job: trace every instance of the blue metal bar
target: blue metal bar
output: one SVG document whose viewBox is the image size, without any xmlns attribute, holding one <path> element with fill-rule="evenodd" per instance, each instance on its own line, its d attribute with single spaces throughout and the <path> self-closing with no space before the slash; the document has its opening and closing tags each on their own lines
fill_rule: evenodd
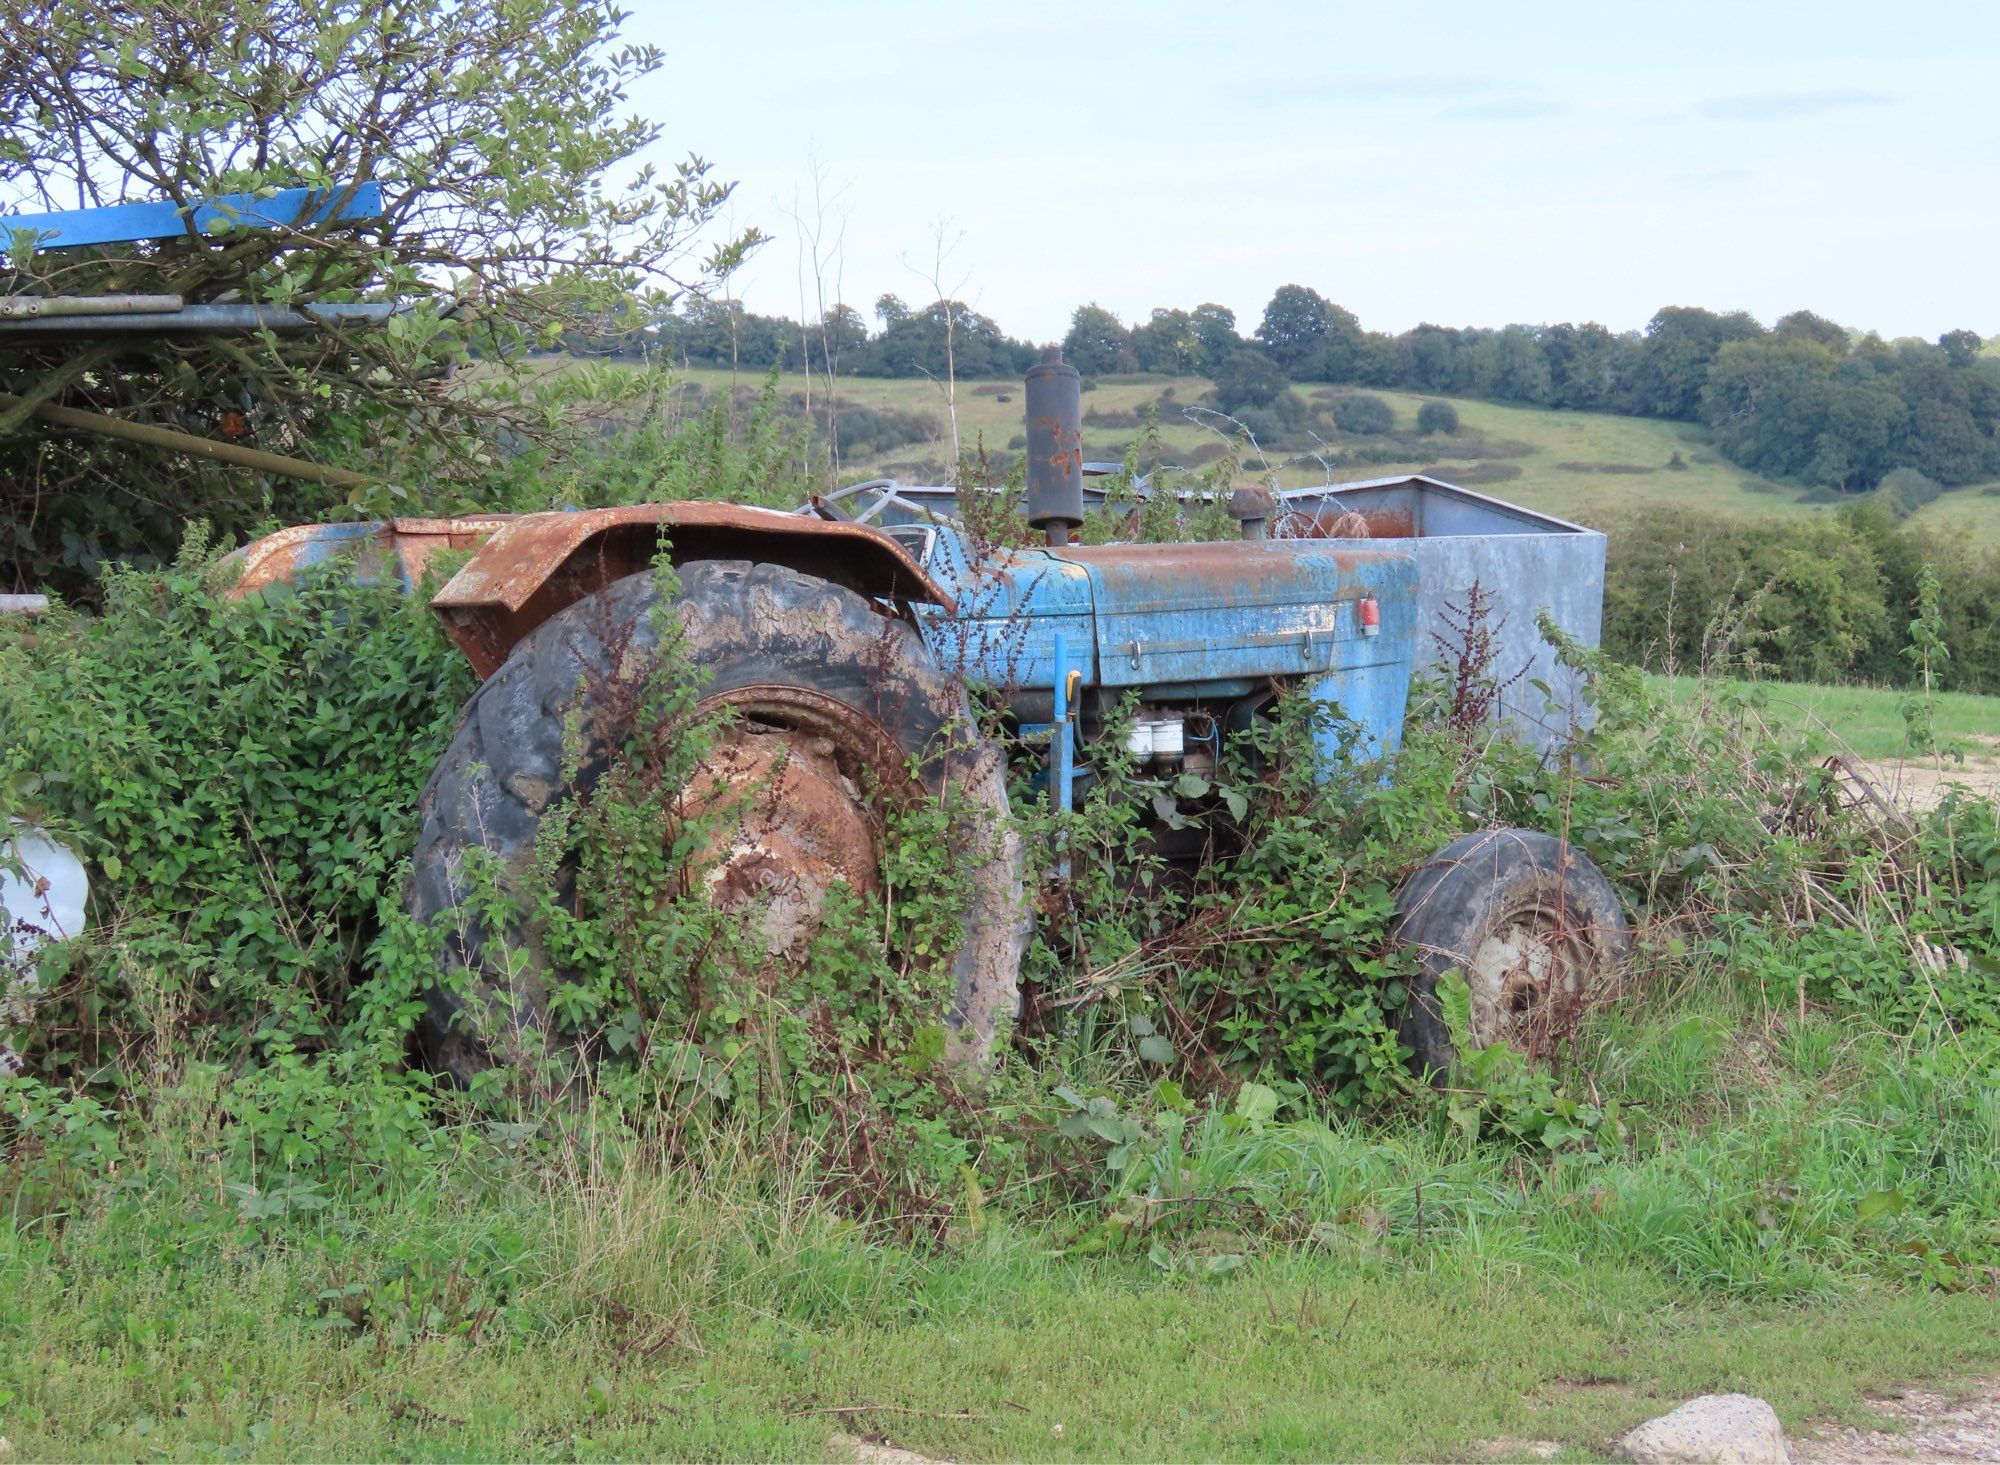
<svg viewBox="0 0 2000 1465">
<path fill-rule="evenodd" d="M 194 233 L 207 234 L 220 224 L 235 228 L 295 228 L 334 223 L 365 222 L 383 217 L 382 185 L 374 182 L 320 189 L 289 189 L 264 197 L 246 193 L 221 196 L 194 206 L 191 219 Z M 27 230 L 40 236 L 35 247 L 43 249 L 168 239 L 188 235 L 190 218 L 181 205 L 163 200 L 36 215 L 0 216 L 0 249 L 9 246 L 14 231 Z"/>
<path fill-rule="evenodd" d="M 1071 811 L 1074 788 L 1075 756 L 1071 717 L 1070 684 L 1073 678 L 1080 681 L 1080 674 L 1072 673 L 1068 666 L 1066 636 L 1063 630 L 1056 629 L 1053 640 L 1054 681 L 1050 756 L 1051 760 L 1050 788 L 1053 807 L 1059 815 Z M 1059 845 L 1056 875 L 1066 880 L 1071 872 L 1067 850 Z"/>
</svg>

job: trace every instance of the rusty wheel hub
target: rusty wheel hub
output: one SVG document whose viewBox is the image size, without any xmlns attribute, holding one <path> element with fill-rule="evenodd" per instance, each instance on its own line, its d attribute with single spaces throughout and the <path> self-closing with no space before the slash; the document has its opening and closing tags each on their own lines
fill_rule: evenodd
<svg viewBox="0 0 2000 1465">
<path fill-rule="evenodd" d="M 801 963 L 824 921 L 834 886 L 864 895 L 881 889 L 882 823 L 870 793 L 902 794 L 909 782 L 901 767 L 900 749 L 871 721 L 821 694 L 795 688 L 751 688 L 712 700 L 733 707 L 738 716 L 711 748 L 687 786 L 689 811 L 717 817 L 693 863 L 711 899 L 722 909 L 754 909 L 768 955 L 781 963 Z"/>
<path fill-rule="evenodd" d="M 1572 1028 L 1581 1012 L 1591 965 L 1586 945 L 1557 912 L 1536 906 L 1497 926 L 1470 956 L 1465 968 L 1471 997 L 1473 1038 L 1480 1043 L 1505 1042 L 1530 1055 L 1540 1054 Z"/>
</svg>

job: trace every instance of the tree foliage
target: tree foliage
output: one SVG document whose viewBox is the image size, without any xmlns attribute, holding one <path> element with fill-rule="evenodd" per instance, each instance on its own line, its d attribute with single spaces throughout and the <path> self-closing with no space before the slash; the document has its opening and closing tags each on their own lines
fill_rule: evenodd
<svg viewBox="0 0 2000 1465">
<path fill-rule="evenodd" d="M 159 242 L 41 251 L 18 233 L 0 270 L 0 293 L 146 293 L 271 306 L 370 301 L 401 307 L 385 328 L 358 325 L 300 335 L 119 337 L 101 344 L 12 345 L 0 353 L 0 385 L 24 401 L 0 412 L 0 548 L 17 583 L 92 571 L 103 559 L 175 542 L 180 517 L 195 508 L 232 534 L 267 516 L 324 517 L 339 494 L 253 480 L 243 471 L 28 422 L 35 403 L 67 404 L 207 436 L 222 431 L 276 451 L 382 473 L 393 462 L 399 481 L 361 495 L 367 508 L 447 502 L 490 470 L 498 445 L 551 429 L 507 384 L 509 366 L 568 331 L 618 320 L 741 258 L 754 232 L 696 254 L 698 237 L 731 192 L 695 157 L 663 176 L 631 161 L 662 129 L 625 111 L 627 89 L 661 62 L 657 49 L 618 44 L 619 11 L 597 0 L 220 0 L 198 6 L 150 0 L 81 7 L 54 0 L 9 0 L 0 40 L 0 211 L 15 213 L 160 199 L 187 209 L 217 196 L 381 184 L 384 217 L 341 227 L 211 228 Z M 478 388 L 448 385 L 454 370 L 477 354 L 483 363 Z"/>
<path fill-rule="evenodd" d="M 2000 374 L 1979 365 L 1952 369 L 1940 348 L 1920 347 L 1893 350 L 1873 345 L 1854 353 L 1830 348 L 1814 336 L 1795 332 L 1733 342 L 1718 351 L 1703 388 L 1703 415 L 1716 429 L 1718 445 L 1735 461 L 1763 473 L 1800 478 L 1810 484 L 1853 492 L 1870 490 L 1894 467 L 1911 466 L 1944 485 L 1964 484 L 2000 471 L 2000 441 L 1995 438 L 1996 416 L 2000 416 Z"/>
<path fill-rule="evenodd" d="M 936 301 L 914 310 L 894 295 L 883 295 L 874 307 L 880 330 L 870 335 L 858 311 L 840 303 L 829 308 L 822 321 L 803 328 L 792 319 L 749 312 L 741 303 L 693 295 L 634 330 L 574 343 L 572 350 L 754 372 L 810 370 L 879 378 L 944 377 L 947 373 L 947 325 L 951 335 L 951 370 L 961 378 L 1004 377 L 1022 373 L 1035 359 L 1036 347 L 1007 336 L 995 322 L 962 301 Z"/>
<path fill-rule="evenodd" d="M 1745 312 L 1721 314 L 1699 308 L 1667 307 L 1652 317 L 1626 374 L 1625 393 L 1629 408 L 1640 415 L 1692 420 L 1698 416 L 1709 370 L 1723 348 L 1732 342 L 1751 340 L 1763 334 L 1761 326 Z"/>
<path fill-rule="evenodd" d="M 1077 308 L 1073 314 L 1070 328 L 1062 343 L 1065 359 L 1083 374 L 1100 375 L 1137 370 L 1138 364 L 1131 333 L 1111 311 L 1092 303 Z"/>
<path fill-rule="evenodd" d="M 1604 648 L 1616 658 L 1657 668 L 1739 670 L 1753 665 L 1786 680 L 1908 685 L 1912 673 L 1902 653 L 1927 566 L 1940 577 L 1944 638 L 1953 651 L 1940 683 L 1958 691 L 2000 692 L 2000 555 L 1897 524 L 1891 509 L 1870 496 L 1831 515 L 1796 521 L 1747 521 L 1672 509 L 1640 512 L 1612 525 L 1603 629 Z"/>
<path fill-rule="evenodd" d="M 1255 335 L 1257 340 L 1276 363 L 1289 374 L 1305 377 L 1331 324 L 1334 306 L 1315 291 L 1303 286 L 1288 284 L 1278 288 L 1267 305 Z"/>
<path fill-rule="evenodd" d="M 1289 384 L 1283 371 L 1264 352 L 1240 347 L 1228 355 L 1214 368 L 1213 377 L 1217 400 L 1225 411 L 1236 411 L 1245 407 L 1267 407 L 1286 392 Z"/>
</svg>

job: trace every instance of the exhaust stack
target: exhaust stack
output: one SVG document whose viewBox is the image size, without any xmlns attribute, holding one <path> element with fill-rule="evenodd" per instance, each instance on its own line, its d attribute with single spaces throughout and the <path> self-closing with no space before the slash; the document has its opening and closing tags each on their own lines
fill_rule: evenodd
<svg viewBox="0 0 2000 1465">
<path fill-rule="evenodd" d="M 1026 492 L 1029 525 L 1044 531 L 1050 546 L 1064 546 L 1083 519 L 1080 376 L 1076 368 L 1062 361 L 1059 347 L 1048 347 L 1041 360 L 1027 371 L 1024 383 L 1027 449 Z"/>
</svg>

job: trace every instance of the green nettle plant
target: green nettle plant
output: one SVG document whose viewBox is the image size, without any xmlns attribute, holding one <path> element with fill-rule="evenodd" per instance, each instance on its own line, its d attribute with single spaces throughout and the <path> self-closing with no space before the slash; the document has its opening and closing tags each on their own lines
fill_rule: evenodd
<svg viewBox="0 0 2000 1465">
<path fill-rule="evenodd" d="M 1901 654 L 1918 677 L 1914 691 L 1903 699 L 1900 708 L 1906 727 L 1906 740 L 1909 753 L 1919 756 L 1940 753 L 1935 732 L 1934 703 L 1937 675 L 1951 656 L 1944 633 L 1939 576 L 1928 563 L 1919 570 L 1916 612 L 1908 627 L 1910 641 Z"/>
<path fill-rule="evenodd" d="M 662 175 L 633 161 L 661 128 L 626 112 L 628 89 L 661 63 L 656 48 L 619 44 L 623 13 L 601 0 L 424 0 L 408 3 L 128 0 L 85 8 L 50 0 L 12 0 L 0 9 L 0 216 L 151 199 L 180 204 L 308 186 L 343 200 L 354 185 L 381 184 L 383 217 L 307 227 L 232 228 L 227 219 L 174 240 L 37 252 L 25 231 L 0 240 L 0 294 L 141 293 L 270 306 L 376 301 L 399 307 L 389 322 L 293 335 L 184 336 L 9 347 L 1 355 L 0 459 L 0 559 L 10 580 L 78 585 L 111 559 L 163 555 L 191 505 L 227 537 L 267 520 L 310 521 L 347 507 L 375 514 L 462 503 L 524 445 L 559 435 L 567 415 L 522 388 L 523 358 L 577 329 L 640 316 L 742 259 L 757 233 L 702 242 L 731 190 L 697 157 Z M 371 483 L 354 490 L 277 480 L 34 421 L 42 402 L 92 410 L 360 470 Z"/>
<path fill-rule="evenodd" d="M 471 684 L 462 658 L 423 606 L 393 586 L 363 585 L 336 570 L 235 601 L 224 596 L 230 574 L 198 529 L 165 570 L 113 572 L 100 616 L 60 612 L 0 635 L 0 812 L 51 825 L 93 867 L 96 976 L 69 1022 L 43 1028 L 42 1072 L 87 1074 L 148 1039 L 152 1016 L 139 1004 L 170 994 L 192 1030 L 253 1043 L 330 1044 L 350 1011 L 380 904 L 397 899 L 401 868 L 416 832 L 415 798 Z"/>
</svg>

